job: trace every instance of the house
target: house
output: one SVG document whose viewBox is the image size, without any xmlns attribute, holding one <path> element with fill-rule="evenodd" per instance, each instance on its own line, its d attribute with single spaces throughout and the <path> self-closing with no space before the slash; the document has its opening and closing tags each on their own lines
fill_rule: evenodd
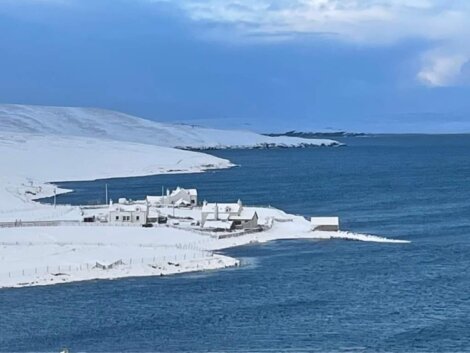
<svg viewBox="0 0 470 353">
<path fill-rule="evenodd" d="M 157 206 L 172 205 L 178 207 L 183 207 L 196 206 L 198 201 L 198 194 L 197 189 L 185 189 L 178 186 L 176 189 L 170 192 L 170 190 L 167 190 L 167 194 L 164 196 L 147 196 L 146 200 L 149 205 L 153 206 Z"/>
<path fill-rule="evenodd" d="M 204 202 L 201 213 L 201 227 L 205 229 L 216 226 L 219 228 L 240 229 L 254 229 L 258 227 L 258 216 L 255 210 L 245 210 L 241 201 L 240 200 L 236 203 L 210 203 Z M 222 228 L 220 222 L 225 222 L 225 226 Z"/>
<path fill-rule="evenodd" d="M 253 210 L 249 210 L 243 209 L 240 213 L 239 215 L 234 216 L 230 216 L 228 220 L 233 221 L 234 225 L 234 228 L 239 229 L 254 229 L 258 227 L 258 220 L 259 220 L 257 212 Z"/>
<path fill-rule="evenodd" d="M 339 231 L 339 217 L 311 217 L 311 229 L 314 231 Z"/>
<path fill-rule="evenodd" d="M 142 204 L 113 204 L 111 203 L 109 207 L 109 223 L 116 224 L 133 224 L 142 225 L 147 223 L 148 209 L 146 205 Z"/>
<path fill-rule="evenodd" d="M 182 205 L 187 205 L 196 206 L 198 201 L 197 196 L 198 196 L 197 189 L 186 189 L 178 187 L 170 193 L 167 190 L 166 202 L 167 204 Z"/>
</svg>

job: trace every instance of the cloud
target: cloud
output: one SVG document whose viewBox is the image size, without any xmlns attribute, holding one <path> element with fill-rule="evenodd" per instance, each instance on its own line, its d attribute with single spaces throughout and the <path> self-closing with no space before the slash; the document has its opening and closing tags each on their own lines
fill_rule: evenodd
<svg viewBox="0 0 470 353">
<path fill-rule="evenodd" d="M 422 83 L 429 86 L 444 86 L 464 84 L 461 75 L 463 69 L 470 61 L 470 0 L 286 0 L 120 0 L 121 4 L 131 5 L 138 2 L 147 2 L 172 4 L 180 9 L 194 22 L 210 24 L 207 36 L 218 40 L 251 42 L 276 41 L 286 41 L 315 35 L 364 46 L 377 46 L 392 45 L 400 41 L 420 39 L 430 43 L 431 49 L 421 55 L 421 67 L 416 74 L 416 78 Z M 77 4 L 85 0 L 0 0 L 0 5 L 5 4 Z"/>
<path fill-rule="evenodd" d="M 194 21 L 221 25 L 224 28 L 229 28 L 244 40 L 290 40 L 302 35 L 321 34 L 339 40 L 364 45 L 390 45 L 403 40 L 414 39 L 423 39 L 432 43 L 434 47 L 431 51 L 423 54 L 421 70 L 417 74 L 417 79 L 428 86 L 443 86 L 457 84 L 462 67 L 470 60 L 470 43 L 467 39 L 470 35 L 470 1 L 466 0 L 447 1 L 443 0 L 252 0 L 248 1 L 234 0 L 175 0 L 174 2 Z"/>
<path fill-rule="evenodd" d="M 439 51 L 427 53 L 423 60 L 424 64 L 421 70 L 418 74 L 418 78 L 424 83 L 430 86 L 449 86 L 460 83 L 461 74 L 464 67 L 469 61 L 469 56 L 462 54 L 442 53 Z"/>
</svg>

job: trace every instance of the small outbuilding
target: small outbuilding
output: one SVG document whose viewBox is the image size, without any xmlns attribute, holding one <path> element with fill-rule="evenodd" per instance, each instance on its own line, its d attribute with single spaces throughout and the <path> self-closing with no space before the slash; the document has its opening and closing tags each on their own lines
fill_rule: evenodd
<svg viewBox="0 0 470 353">
<path fill-rule="evenodd" d="M 312 231 L 339 231 L 339 217 L 311 217 L 311 227 Z"/>
<path fill-rule="evenodd" d="M 202 229 L 208 231 L 218 232 L 223 231 L 229 231 L 233 230 L 234 226 L 234 222 L 229 221 L 213 220 L 208 220 L 202 225 Z"/>
</svg>

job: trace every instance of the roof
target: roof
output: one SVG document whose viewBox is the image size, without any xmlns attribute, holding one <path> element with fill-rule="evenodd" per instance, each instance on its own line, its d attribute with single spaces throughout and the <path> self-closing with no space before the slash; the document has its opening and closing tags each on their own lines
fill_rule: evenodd
<svg viewBox="0 0 470 353">
<path fill-rule="evenodd" d="M 333 226 L 339 225 L 339 217 L 311 217 L 311 224 L 316 225 L 335 225 Z"/>
<path fill-rule="evenodd" d="M 214 213 L 216 209 L 216 205 L 218 207 L 218 211 L 219 215 L 222 213 L 240 213 L 243 207 L 240 203 L 208 203 L 204 205 L 203 204 L 202 211 L 204 213 Z"/>
<path fill-rule="evenodd" d="M 202 227 L 204 229 L 217 229 L 230 230 L 232 227 L 233 226 L 233 222 L 229 221 L 206 221 Z"/>
<path fill-rule="evenodd" d="M 147 196 L 146 199 L 148 202 L 153 203 L 161 203 L 163 201 L 163 197 L 161 196 Z"/>
<path fill-rule="evenodd" d="M 180 192 L 186 192 L 190 195 L 193 196 L 197 196 L 197 189 L 186 189 L 179 187 L 176 188 L 176 189 L 172 191 L 170 195 L 173 196 L 177 195 Z"/>
<path fill-rule="evenodd" d="M 206 221 L 210 221 L 219 220 L 225 221 L 229 220 L 230 215 L 228 213 L 220 214 L 219 213 L 217 220 L 215 217 L 215 213 L 209 213 L 207 217 L 206 216 Z"/>
<path fill-rule="evenodd" d="M 183 199 L 180 199 L 178 200 L 173 204 L 177 206 L 184 205 L 189 205 L 191 204 Z"/>
<path fill-rule="evenodd" d="M 124 204 L 112 204 L 114 205 L 110 205 L 110 211 L 132 212 L 146 212 L 147 208 L 147 206 L 146 205 L 136 204 L 122 205 Z"/>
<path fill-rule="evenodd" d="M 241 215 L 234 215 L 229 217 L 229 219 L 234 221 L 237 220 L 249 220 L 247 221 L 254 219 L 257 215 L 256 211 L 252 210 L 245 210 L 244 208 L 240 214 Z"/>
</svg>

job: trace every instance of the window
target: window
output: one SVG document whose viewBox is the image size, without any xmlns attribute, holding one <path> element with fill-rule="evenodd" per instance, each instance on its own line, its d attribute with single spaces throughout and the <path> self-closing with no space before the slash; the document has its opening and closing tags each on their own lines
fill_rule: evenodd
<svg viewBox="0 0 470 353">
<path fill-rule="evenodd" d="M 119 220 L 119 216 L 117 216 L 115 217 L 116 221 Z"/>
<path fill-rule="evenodd" d="M 136 220 L 139 221 L 140 220 L 140 216 L 136 216 Z"/>
</svg>

